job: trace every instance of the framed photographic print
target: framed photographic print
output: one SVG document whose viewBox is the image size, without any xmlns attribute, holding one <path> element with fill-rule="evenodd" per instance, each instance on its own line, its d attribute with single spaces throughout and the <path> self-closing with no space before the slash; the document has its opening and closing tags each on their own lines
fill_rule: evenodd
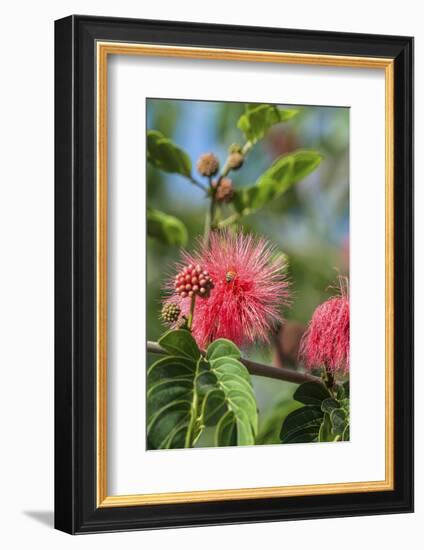
<svg viewBox="0 0 424 550">
<path fill-rule="evenodd" d="M 413 118 L 413 38 L 403 37 L 71 16 L 55 24 L 55 309 L 55 526 L 62 531 L 78 533 L 404 512 L 413 510 Z"/>
</svg>

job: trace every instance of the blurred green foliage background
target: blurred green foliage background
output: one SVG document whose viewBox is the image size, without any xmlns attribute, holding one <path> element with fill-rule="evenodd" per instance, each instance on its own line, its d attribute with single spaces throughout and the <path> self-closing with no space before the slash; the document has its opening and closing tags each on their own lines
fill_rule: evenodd
<svg viewBox="0 0 424 550">
<path fill-rule="evenodd" d="M 249 357 L 268 363 L 296 367 L 295 361 L 284 347 L 297 346 L 290 339 L 296 339 L 311 316 L 316 306 L 333 294 L 338 274 L 348 275 L 349 265 L 349 108 L 334 107 L 280 105 L 282 107 L 299 109 L 299 114 L 288 122 L 274 126 L 251 150 L 243 167 L 230 175 L 235 188 L 253 184 L 265 169 L 277 158 L 298 149 L 315 149 L 323 155 L 323 161 L 315 171 L 281 197 L 257 212 L 243 219 L 243 228 L 257 234 L 264 235 L 288 256 L 292 295 L 292 307 L 283 312 L 288 325 L 276 339 L 278 353 L 273 346 L 261 347 L 249 350 Z M 218 156 L 222 165 L 226 159 L 228 146 L 234 142 L 245 143 L 236 123 L 246 107 L 243 103 L 150 99 L 147 102 L 147 129 L 158 130 L 171 139 L 191 156 L 193 167 L 201 153 L 212 152 Z M 177 217 L 185 223 L 189 234 L 188 248 L 193 247 L 197 238 L 203 233 L 204 218 L 208 203 L 203 192 L 180 175 L 164 173 L 147 164 L 147 205 Z M 179 247 L 165 245 L 154 239 L 147 238 L 147 338 L 155 341 L 165 329 L 159 318 L 161 306 L 161 286 L 179 256 Z M 278 442 L 278 433 L 282 419 L 298 405 L 291 399 L 295 388 L 292 384 L 253 376 L 260 416 L 260 431 L 258 443 Z M 199 444 L 208 445 L 207 432 Z"/>
</svg>

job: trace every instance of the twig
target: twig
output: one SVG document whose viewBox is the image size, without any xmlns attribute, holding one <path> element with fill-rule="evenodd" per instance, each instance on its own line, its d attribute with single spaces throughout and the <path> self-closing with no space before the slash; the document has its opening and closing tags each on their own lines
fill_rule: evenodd
<svg viewBox="0 0 424 550">
<path fill-rule="evenodd" d="M 231 154 L 229 154 L 214 187 L 212 187 L 212 182 L 210 177 L 209 183 L 211 196 L 210 208 L 209 211 L 206 215 L 205 224 L 204 237 L 207 244 L 209 241 L 210 233 L 213 228 L 225 227 L 235 222 L 240 218 L 240 214 L 237 213 L 233 216 L 231 216 L 225 220 L 215 223 L 216 201 L 216 194 L 220 186 L 222 181 L 232 170 L 231 159 Z M 254 144 L 248 140 L 242 148 L 241 154 L 245 157 Z"/>
<path fill-rule="evenodd" d="M 214 222 L 215 212 L 215 195 L 216 189 L 213 188 L 212 183 L 212 177 L 209 177 L 209 191 L 210 199 L 209 208 L 206 212 L 205 216 L 204 235 L 204 240 L 206 244 L 208 244 L 211 230 L 212 230 L 212 226 Z"/>
<path fill-rule="evenodd" d="M 236 213 L 231 215 L 225 219 L 217 223 L 219 228 L 223 228 L 227 226 L 237 222 L 240 218 L 240 214 L 238 213 Z"/>
<path fill-rule="evenodd" d="M 192 184 L 196 186 L 200 189 L 206 193 L 208 193 L 208 188 L 204 186 L 201 182 L 197 181 L 194 177 L 190 175 L 187 178 Z"/>
<path fill-rule="evenodd" d="M 253 145 L 253 144 L 250 140 L 246 142 L 242 149 L 242 152 L 243 156 L 246 156 L 248 152 L 249 152 Z"/>
<path fill-rule="evenodd" d="M 298 384 L 301 384 L 305 382 L 314 382 L 322 384 L 322 379 L 313 375 L 307 373 L 303 373 L 284 368 L 278 368 L 252 361 L 245 358 L 241 358 L 241 362 L 245 365 L 249 372 L 253 375 L 261 376 L 285 381 Z M 165 354 L 167 353 L 157 342 L 147 341 L 147 352 L 155 354 Z"/>
</svg>

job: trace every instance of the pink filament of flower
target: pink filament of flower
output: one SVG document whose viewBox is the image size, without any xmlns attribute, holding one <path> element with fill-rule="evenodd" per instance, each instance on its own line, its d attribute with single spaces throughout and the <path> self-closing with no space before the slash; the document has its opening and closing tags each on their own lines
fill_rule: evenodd
<svg viewBox="0 0 424 550">
<path fill-rule="evenodd" d="M 337 372 L 347 373 L 349 370 L 350 324 L 349 299 L 343 290 L 342 295 L 331 298 L 317 307 L 310 322 L 307 330 L 302 339 L 300 350 L 300 357 L 304 360 L 305 366 L 309 369 L 324 367 L 329 371 L 333 373 Z"/>
<path fill-rule="evenodd" d="M 227 338 L 239 345 L 252 343 L 256 341 L 269 342 L 269 332 L 282 321 L 281 306 L 288 305 L 289 299 L 288 282 L 284 274 L 285 260 L 275 254 L 275 249 L 264 239 L 255 239 L 252 235 L 234 234 L 227 232 L 215 232 L 211 235 L 209 246 L 203 242 L 194 254 L 183 253 L 183 263 L 176 267 L 180 270 L 184 264 L 201 264 L 209 273 L 214 285 L 209 297 L 203 300 L 196 300 L 193 323 L 193 335 L 200 346 L 204 347 L 217 338 Z M 189 300 L 173 295 L 166 300 L 177 301 L 184 315 L 188 314 Z M 172 282 L 167 285 L 168 293 L 173 291 Z"/>
</svg>

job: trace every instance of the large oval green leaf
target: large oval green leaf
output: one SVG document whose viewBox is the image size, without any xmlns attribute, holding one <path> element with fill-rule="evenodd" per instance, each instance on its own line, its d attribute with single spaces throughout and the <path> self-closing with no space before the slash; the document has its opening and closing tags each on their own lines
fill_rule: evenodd
<svg viewBox="0 0 424 550">
<path fill-rule="evenodd" d="M 263 137 L 268 130 L 274 125 L 278 123 L 284 122 L 292 118 L 298 114 L 298 110 L 294 109 L 281 108 L 275 105 L 265 104 L 247 104 L 245 113 L 241 115 L 238 121 L 237 126 L 244 134 L 247 140 L 253 144 Z"/>
<path fill-rule="evenodd" d="M 186 439 L 190 423 L 192 419 L 192 405 L 194 397 L 194 382 L 196 374 L 196 362 L 188 357 L 166 356 L 153 364 L 148 371 L 147 414 L 147 431 L 148 447 L 152 449 L 175 448 L 182 448 L 186 446 Z"/>
<path fill-rule="evenodd" d="M 149 237 L 155 238 L 165 244 L 180 246 L 184 246 L 187 244 L 188 234 L 186 227 L 182 221 L 175 217 L 160 211 L 149 208 L 147 210 L 147 232 Z"/>
<path fill-rule="evenodd" d="M 280 436 L 282 443 L 294 443 L 318 441 L 323 442 L 330 442 L 342 440 L 349 438 L 349 431 L 347 427 L 349 420 L 349 400 L 345 398 L 341 401 L 335 398 L 340 387 L 336 386 L 331 393 L 324 384 L 313 382 L 306 382 L 298 387 L 293 396 L 294 400 L 306 405 L 290 413 L 284 420 Z"/>
<path fill-rule="evenodd" d="M 178 173 L 186 177 L 189 177 L 191 173 L 191 160 L 187 153 L 179 147 L 171 140 L 165 137 L 161 132 L 154 130 L 148 130 L 147 135 L 147 160 L 155 167 L 169 173 Z"/>
<path fill-rule="evenodd" d="M 147 395 L 147 433 L 148 445 L 149 449 L 180 448 L 191 446 L 195 437 L 199 435 L 199 431 L 195 421 L 196 411 L 193 405 L 196 400 L 195 382 L 200 351 L 190 332 L 186 330 L 174 330 L 166 333 L 159 341 L 160 346 L 169 354 L 155 362 L 148 370 L 147 379 L 148 388 Z"/>
<path fill-rule="evenodd" d="M 232 357 L 236 359 L 241 359 L 241 353 L 237 346 L 231 341 L 223 338 L 216 340 L 210 344 L 207 350 L 206 358 L 210 361 L 224 357 Z"/>
<path fill-rule="evenodd" d="M 321 403 L 326 399 L 331 397 L 331 396 L 327 388 L 323 384 L 315 382 L 307 382 L 300 385 L 295 392 L 293 396 L 295 400 L 307 405 L 315 405 L 321 408 Z"/>
<path fill-rule="evenodd" d="M 343 433 L 346 427 L 347 421 L 347 413 L 341 408 L 336 408 L 331 412 L 330 417 L 334 434 L 337 435 L 342 436 Z"/>
<path fill-rule="evenodd" d="M 167 332 L 158 342 L 168 355 L 155 362 L 148 370 L 147 421 L 148 447 L 154 449 L 192 447 L 200 436 L 205 426 L 215 426 L 215 442 L 217 446 L 238 445 L 254 445 L 257 431 L 258 418 L 256 401 L 249 373 L 240 360 L 241 356 L 239 349 L 232 342 L 223 339 L 214 341 L 208 348 L 206 355 L 202 355 L 190 332 L 182 329 Z"/>
<path fill-rule="evenodd" d="M 317 441 L 324 414 L 320 407 L 312 406 L 305 406 L 290 413 L 286 418 L 283 424 L 280 436 L 282 443 L 301 443 Z"/>
<path fill-rule="evenodd" d="M 197 361 L 200 357 L 200 351 L 193 337 L 189 331 L 184 329 L 167 331 L 158 341 L 159 345 L 163 348 L 170 354 L 186 357 L 195 361 Z"/>
<path fill-rule="evenodd" d="M 318 438 L 319 442 L 329 442 L 334 441 L 335 436 L 333 433 L 330 417 L 328 413 L 325 413 L 319 430 L 319 434 Z"/>
<path fill-rule="evenodd" d="M 217 425 L 215 435 L 215 442 L 217 446 L 239 445 L 254 445 L 258 424 L 258 418 L 256 401 L 249 373 L 246 368 L 240 361 L 241 353 L 231 341 L 220 339 L 212 343 L 208 348 L 205 360 L 200 365 L 196 386 L 202 401 L 202 418 L 205 425 Z"/>
<path fill-rule="evenodd" d="M 253 186 L 242 188 L 236 191 L 233 198 L 233 203 L 238 213 L 246 215 L 255 211 L 269 203 L 282 195 L 293 185 L 317 168 L 322 160 L 322 155 L 316 151 L 310 150 L 301 150 L 290 154 L 280 157 L 264 172 Z"/>
</svg>

